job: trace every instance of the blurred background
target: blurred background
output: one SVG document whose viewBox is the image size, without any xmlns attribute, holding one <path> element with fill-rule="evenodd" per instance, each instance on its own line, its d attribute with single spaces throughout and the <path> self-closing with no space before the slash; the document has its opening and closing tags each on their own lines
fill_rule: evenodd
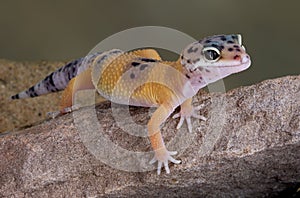
<svg viewBox="0 0 300 198">
<path fill-rule="evenodd" d="M 243 85 L 253 84 L 262 80 L 292 74 L 299 74 L 300 70 L 299 62 L 300 28 L 300 1 L 294 1 L 254 0 L 250 1 L 228 0 L 216 0 L 204 1 L 194 0 L 184 1 L 166 0 L 162 1 L 156 0 L 149 1 L 133 0 L 120 1 L 112 0 L 89 0 L 49 1 L 30 0 L 26 1 L 1 1 L 0 6 L 0 24 L 1 30 L 0 45 L 0 58 L 23 61 L 24 60 L 70 60 L 86 55 L 96 44 L 109 36 L 120 31 L 137 26 L 165 26 L 179 30 L 197 39 L 216 34 L 239 33 L 243 34 L 243 41 L 253 61 L 252 67 L 248 71 L 229 77 L 225 82 L 227 89 Z"/>
</svg>

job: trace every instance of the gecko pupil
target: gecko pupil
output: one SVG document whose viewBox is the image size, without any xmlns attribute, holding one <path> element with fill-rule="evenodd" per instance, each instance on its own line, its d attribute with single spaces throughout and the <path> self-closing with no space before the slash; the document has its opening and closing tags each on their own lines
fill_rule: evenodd
<svg viewBox="0 0 300 198">
<path fill-rule="evenodd" d="M 219 53 L 214 50 L 206 50 L 204 53 L 205 58 L 208 60 L 214 60 L 218 59 L 220 55 L 219 54 Z"/>
</svg>

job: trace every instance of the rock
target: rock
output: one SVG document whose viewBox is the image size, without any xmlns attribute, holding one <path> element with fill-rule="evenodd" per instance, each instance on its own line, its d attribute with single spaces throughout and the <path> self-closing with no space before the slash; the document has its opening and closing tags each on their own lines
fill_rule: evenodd
<svg viewBox="0 0 300 198">
<path fill-rule="evenodd" d="M 213 197 L 257 197 L 276 196 L 288 189 L 292 189 L 295 194 L 300 185 L 300 76 L 288 76 L 278 79 L 268 80 L 253 86 L 239 88 L 225 93 L 206 93 L 198 94 L 194 101 L 195 105 L 205 104 L 200 113 L 207 117 L 208 121 L 201 121 L 193 120 L 194 133 L 188 133 L 185 125 L 181 130 L 175 130 L 178 120 L 168 119 L 162 128 L 162 132 L 168 145 L 169 150 L 176 150 L 180 153 L 175 157 L 181 160 L 182 164 L 170 166 L 171 174 L 167 174 L 163 171 L 161 175 L 156 174 L 155 167 L 147 164 L 152 156 L 149 141 L 146 137 L 139 137 L 132 135 L 132 131 L 140 130 L 141 134 L 145 134 L 144 128 L 149 116 L 151 109 L 130 107 L 120 106 L 106 102 L 96 106 L 82 108 L 73 112 L 20 131 L 1 134 L 0 143 L 0 197 L 115 197 L 139 197 L 143 196 L 170 197 L 200 197 L 204 196 Z"/>
</svg>

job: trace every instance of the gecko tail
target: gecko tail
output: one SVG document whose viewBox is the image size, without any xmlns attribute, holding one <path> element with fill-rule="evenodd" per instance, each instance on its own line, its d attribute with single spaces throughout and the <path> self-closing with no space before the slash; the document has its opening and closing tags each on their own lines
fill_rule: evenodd
<svg viewBox="0 0 300 198">
<path fill-rule="evenodd" d="M 81 72 L 88 68 L 88 66 L 94 59 L 99 53 L 96 53 L 70 62 L 64 66 L 58 69 L 47 76 L 42 80 L 33 86 L 28 89 L 10 97 L 11 100 L 19 99 L 35 97 L 53 92 L 57 92 L 65 89 L 67 86 L 70 80 L 76 76 Z"/>
<path fill-rule="evenodd" d="M 57 70 L 49 75 L 44 79 L 28 89 L 21 92 L 10 97 L 12 100 L 19 99 L 36 97 L 38 96 L 47 94 L 51 92 L 56 92 L 62 90 L 63 90 L 64 84 L 68 82 L 60 83 L 55 83 L 54 76 L 57 76 Z M 61 80 L 63 80 L 62 78 Z"/>
<path fill-rule="evenodd" d="M 13 100 L 18 99 L 31 97 L 25 92 L 27 91 L 23 91 L 10 97 L 9 99 Z"/>
</svg>

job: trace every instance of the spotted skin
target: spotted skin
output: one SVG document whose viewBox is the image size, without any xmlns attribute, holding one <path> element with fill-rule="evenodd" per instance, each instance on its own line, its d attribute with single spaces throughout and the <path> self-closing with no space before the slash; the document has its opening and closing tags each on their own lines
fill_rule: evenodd
<svg viewBox="0 0 300 198">
<path fill-rule="evenodd" d="M 251 63 L 250 58 L 242 44 L 241 35 L 232 35 L 221 35 L 211 36 L 196 42 L 192 43 L 185 48 L 177 61 L 171 62 L 161 60 L 159 54 L 154 50 L 150 49 L 138 50 L 131 52 L 123 52 L 120 50 L 112 50 L 97 54 L 90 55 L 87 62 L 83 63 L 82 58 L 72 62 L 51 74 L 42 81 L 28 90 L 14 96 L 13 99 L 28 97 L 34 97 L 43 94 L 64 89 L 62 110 L 63 109 L 72 105 L 72 99 L 77 91 L 90 88 L 95 88 L 102 97 L 115 103 L 138 106 L 157 107 L 148 123 L 148 133 L 152 147 L 155 152 L 155 156 L 150 163 L 158 163 L 157 173 L 160 174 L 162 165 L 168 174 L 170 172 L 168 162 L 179 163 L 181 162 L 173 158 L 176 152 L 167 150 L 160 131 L 160 127 L 172 113 L 176 107 L 181 106 L 180 112 L 174 115 L 174 118 L 180 118 L 177 128 L 181 127 L 184 121 L 187 123 L 188 131 L 192 131 L 191 117 L 204 120 L 206 119 L 202 116 L 197 114 L 198 107 L 194 108 L 191 103 L 193 97 L 199 90 L 208 84 L 216 81 L 234 73 L 240 72 L 248 68 Z"/>
<path fill-rule="evenodd" d="M 11 99 L 18 99 L 22 98 L 35 97 L 53 92 L 55 92 L 60 91 L 65 89 L 71 79 L 75 77 L 83 71 L 86 69 L 84 69 L 80 71 L 80 67 L 81 69 L 87 64 L 91 64 L 95 58 L 95 57 L 100 55 L 102 53 L 96 53 L 86 57 L 75 60 L 70 62 L 64 66 L 58 69 L 44 78 L 43 80 L 28 89 L 13 96 L 11 96 Z"/>
<path fill-rule="evenodd" d="M 109 56 L 117 53 L 121 53 L 121 51 L 116 49 L 117 50 L 111 50 L 108 54 L 100 52 L 97 52 L 70 62 L 64 66 L 58 69 L 47 76 L 44 79 L 28 89 L 13 96 L 11 96 L 11 99 L 19 99 L 24 98 L 35 97 L 53 92 L 57 92 L 65 89 L 69 83 L 71 79 L 77 76 L 94 64 L 101 64 Z M 95 63 L 93 62 L 97 57 L 97 62 Z"/>
</svg>

